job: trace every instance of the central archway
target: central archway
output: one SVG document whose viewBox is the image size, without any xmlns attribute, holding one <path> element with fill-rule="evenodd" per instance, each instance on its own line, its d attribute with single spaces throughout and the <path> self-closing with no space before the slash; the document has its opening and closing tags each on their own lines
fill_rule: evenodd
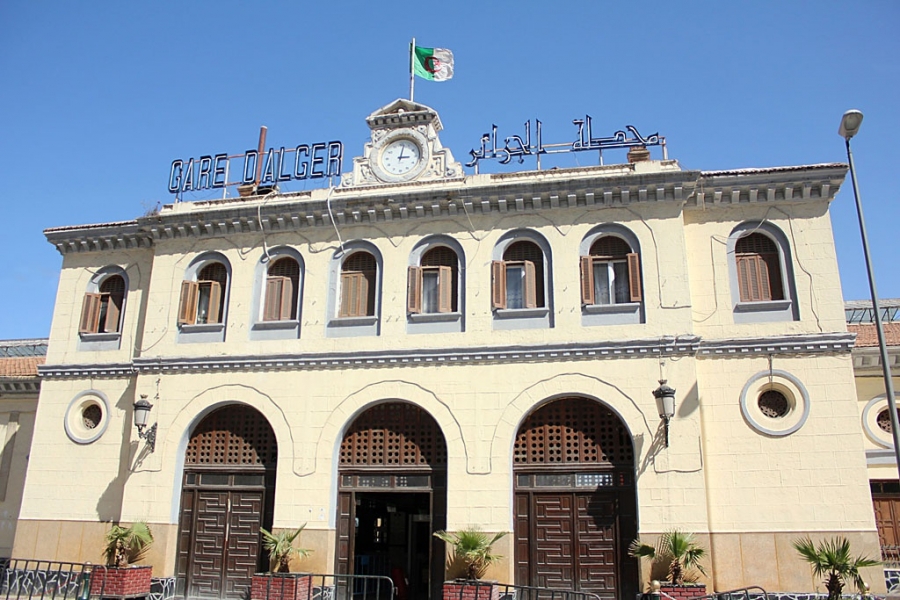
<svg viewBox="0 0 900 600">
<path fill-rule="evenodd" d="M 444 566 L 443 544 L 431 534 L 446 527 L 446 478 L 447 450 L 443 434 L 433 417 L 417 406 L 406 402 L 393 401 L 376 405 L 361 413 L 346 430 L 340 449 L 336 569 L 338 573 L 382 575 L 392 577 L 398 586 L 398 600 L 409 598 L 439 598 Z"/>
<path fill-rule="evenodd" d="M 517 584 L 592 592 L 605 599 L 634 597 L 638 580 L 637 561 L 627 556 L 628 544 L 637 536 L 637 522 L 634 478 L 635 472 L 633 442 L 627 427 L 613 411 L 599 402 L 583 397 L 563 397 L 545 404 L 530 414 L 519 428 L 515 441 L 513 456 L 515 480 L 515 579 Z"/>
<path fill-rule="evenodd" d="M 218 598 L 243 599 L 249 596 L 252 573 L 266 569 L 260 546 L 260 527 L 271 528 L 273 516 L 275 479 L 278 450 L 273 430 L 263 415 L 255 409 L 246 405 L 232 404 L 215 410 L 205 417 L 193 430 L 186 450 L 178 531 L 178 544 L 176 570 L 177 594 L 191 598 Z"/>
</svg>

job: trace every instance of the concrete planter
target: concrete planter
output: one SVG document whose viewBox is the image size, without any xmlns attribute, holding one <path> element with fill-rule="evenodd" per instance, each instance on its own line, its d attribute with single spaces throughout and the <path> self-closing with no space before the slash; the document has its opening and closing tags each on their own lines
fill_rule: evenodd
<svg viewBox="0 0 900 600">
<path fill-rule="evenodd" d="M 151 586 L 152 566 L 131 566 L 124 568 L 109 567 L 105 568 L 94 568 L 91 573 L 91 596 L 122 599 L 145 597 L 149 596 Z"/>
<path fill-rule="evenodd" d="M 312 576 L 308 574 L 296 573 L 259 573 L 252 576 L 250 600 L 308 600 L 311 596 Z"/>
</svg>

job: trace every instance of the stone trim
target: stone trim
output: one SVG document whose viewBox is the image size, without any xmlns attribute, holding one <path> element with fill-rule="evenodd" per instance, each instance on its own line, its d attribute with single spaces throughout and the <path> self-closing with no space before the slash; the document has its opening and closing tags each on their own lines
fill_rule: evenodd
<svg viewBox="0 0 900 600">
<path fill-rule="evenodd" d="M 4 378 L 0 380 L 0 395 L 13 394 L 37 394 L 40 390 L 40 381 L 38 378 L 22 379 L 14 379 Z"/>
<path fill-rule="evenodd" d="M 338 225 L 382 223 L 395 220 L 447 218 L 465 214 L 530 213 L 546 210 L 672 202 L 694 210 L 741 204 L 832 200 L 843 182 L 847 165 L 833 164 L 732 171 L 683 171 L 665 163 L 659 172 L 633 172 L 618 165 L 492 175 L 475 175 L 453 180 L 361 188 L 337 188 L 282 194 L 266 200 L 237 198 L 163 206 L 162 212 L 123 222 L 45 229 L 45 235 L 61 254 L 142 248 L 149 248 L 160 240 L 228 236 L 242 233 L 294 231 L 320 227 L 332 228 L 330 212 Z"/>
<path fill-rule="evenodd" d="M 111 378 L 126 377 L 135 374 L 135 366 L 131 363 L 111 363 L 109 364 L 54 365 L 42 365 L 38 367 L 39 375 L 44 378 L 87 377 L 98 377 Z"/>
<path fill-rule="evenodd" d="M 730 356 L 756 354 L 806 354 L 829 353 L 846 353 L 851 351 L 854 343 L 855 335 L 851 333 L 841 332 L 834 333 L 806 334 L 791 336 L 783 336 L 701 341 L 699 345 L 698 357 L 719 356 Z"/>
</svg>

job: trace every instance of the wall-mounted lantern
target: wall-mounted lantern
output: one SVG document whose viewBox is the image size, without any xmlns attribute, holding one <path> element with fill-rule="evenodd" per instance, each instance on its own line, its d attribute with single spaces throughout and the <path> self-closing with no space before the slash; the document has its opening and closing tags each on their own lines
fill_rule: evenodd
<svg viewBox="0 0 900 600">
<path fill-rule="evenodd" d="M 666 384 L 667 380 L 661 378 L 659 381 L 660 386 L 653 392 L 657 405 L 659 416 L 663 421 L 664 427 L 664 433 L 665 447 L 669 447 L 669 423 L 675 412 L 675 394 L 676 390 Z"/>
<path fill-rule="evenodd" d="M 139 438 L 146 440 L 151 452 L 155 452 L 155 445 L 157 429 L 157 424 L 155 423 L 148 429 L 146 430 L 149 414 L 153 406 L 147 399 L 147 395 L 142 394 L 139 400 L 133 404 L 134 414 L 134 424 L 138 431 Z"/>
</svg>

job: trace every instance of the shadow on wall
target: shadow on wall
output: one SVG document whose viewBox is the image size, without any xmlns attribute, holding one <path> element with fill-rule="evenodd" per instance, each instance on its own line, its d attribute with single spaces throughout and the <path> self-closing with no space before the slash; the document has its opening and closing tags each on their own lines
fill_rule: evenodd
<svg viewBox="0 0 900 600">
<path fill-rule="evenodd" d="M 130 458 L 139 446 L 140 441 L 131 441 L 132 430 L 131 417 L 135 386 L 133 381 L 123 392 L 116 402 L 116 407 L 130 417 L 123 420 L 122 426 L 120 450 L 117 475 L 108 484 L 98 499 L 96 510 L 99 521 L 117 523 L 121 520 L 124 492 L 124 487 L 131 473 L 130 464 Z M 137 465 L 147 452 L 146 444 L 144 450 L 136 459 Z"/>
</svg>

